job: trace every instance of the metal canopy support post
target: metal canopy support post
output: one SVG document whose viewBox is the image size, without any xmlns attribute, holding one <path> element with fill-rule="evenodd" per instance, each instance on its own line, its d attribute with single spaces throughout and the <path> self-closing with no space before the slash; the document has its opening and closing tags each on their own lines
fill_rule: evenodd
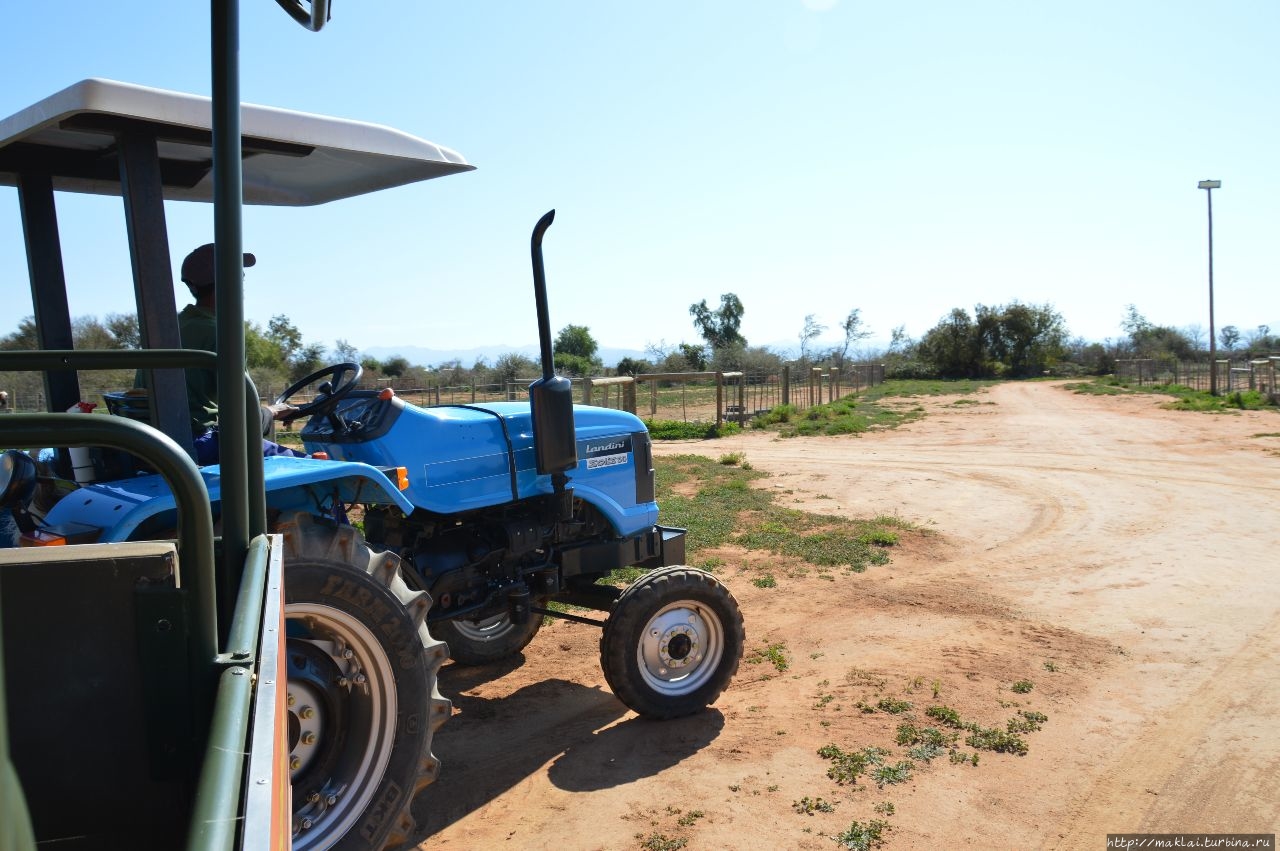
<svg viewBox="0 0 1280 851">
<path fill-rule="evenodd" d="M 222 486 L 223 561 L 224 567 L 219 607 L 228 607 L 238 586 L 249 543 L 249 508 L 247 402 L 244 384 L 245 365 L 242 240 L 243 175 L 242 171 L 239 70 L 239 0 L 211 0 L 211 33 L 213 161 L 216 304 L 219 363 L 217 373 L 220 436 L 219 445 Z M 256 433 L 255 450 L 261 451 Z"/>
<path fill-rule="evenodd" d="M 119 166 L 142 346 L 149 349 L 177 349 L 182 347 L 176 316 L 177 311 L 172 278 L 157 144 L 154 137 L 126 131 L 117 137 L 120 149 Z M 152 370 L 150 377 L 152 423 L 194 458 L 194 451 L 184 371 L 176 369 Z"/>
<path fill-rule="evenodd" d="M 52 183 L 50 175 L 24 173 L 18 177 L 18 190 L 29 268 L 29 275 L 36 326 L 39 336 L 38 343 L 42 349 L 73 349 L 73 339 Z M 81 400 L 77 375 L 73 372 L 48 373 L 44 377 L 47 411 L 57 413 L 64 412 Z"/>
</svg>

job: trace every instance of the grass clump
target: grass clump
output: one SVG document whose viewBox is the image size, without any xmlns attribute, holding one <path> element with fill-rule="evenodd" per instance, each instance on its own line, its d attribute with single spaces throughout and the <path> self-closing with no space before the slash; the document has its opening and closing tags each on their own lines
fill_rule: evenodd
<svg viewBox="0 0 1280 851">
<path fill-rule="evenodd" d="M 851 823 L 850 827 L 833 837 L 834 841 L 840 846 L 851 851 L 868 851 L 883 844 L 882 834 L 890 827 L 886 821 L 876 819 L 864 824 L 856 820 Z"/>
<path fill-rule="evenodd" d="M 1016 716 L 1008 721 L 1006 726 L 1009 733 L 1014 734 L 1035 732 L 1040 730 L 1042 726 L 1047 720 L 1047 716 L 1039 712 L 1023 710 Z"/>
<path fill-rule="evenodd" d="M 1014 692 L 1020 694 L 1025 694 L 1030 692 L 1034 688 L 1034 684 L 1030 680 L 1019 680 L 1012 684 L 1011 689 Z"/>
<path fill-rule="evenodd" d="M 875 768 L 871 775 L 881 789 L 886 785 L 892 785 L 906 782 L 910 777 L 914 764 L 906 759 L 893 765 L 880 765 Z"/>
<path fill-rule="evenodd" d="M 827 773 L 830 778 L 842 785 L 846 783 L 856 784 L 857 778 L 871 766 L 880 766 L 888 752 L 883 748 L 869 747 L 859 750 L 845 751 L 833 743 L 819 748 L 818 755 L 833 762 Z"/>
<path fill-rule="evenodd" d="M 759 588 L 773 588 L 777 585 L 775 577 L 771 574 L 766 574 L 763 576 L 752 579 L 752 584 Z"/>
<path fill-rule="evenodd" d="M 984 728 L 976 724 L 972 724 L 967 728 L 971 733 L 965 740 L 966 744 L 978 750 L 1011 753 L 1017 755 L 1025 755 L 1028 751 L 1028 746 L 1025 740 L 1015 733 L 993 728 Z"/>
<path fill-rule="evenodd" d="M 908 711 L 912 708 L 912 704 L 908 701 L 889 698 L 883 698 L 876 705 L 879 710 L 891 714 L 899 714 Z"/>
<path fill-rule="evenodd" d="M 655 832 L 642 840 L 640 847 L 645 851 L 677 851 L 686 847 L 687 843 L 687 839 L 678 837 L 669 838 L 664 835 Z"/>
<path fill-rule="evenodd" d="M 652 440 L 713 439 L 739 433 L 742 428 L 735 423 L 724 421 L 718 429 L 714 423 L 693 423 L 675 420 L 644 419 L 644 423 Z"/>
<path fill-rule="evenodd" d="M 785 654 L 785 643 L 773 643 L 762 649 L 755 649 L 743 660 L 749 664 L 758 664 L 767 661 L 779 672 L 785 672 L 789 667 L 789 662 Z"/>
<path fill-rule="evenodd" d="M 829 813 L 834 812 L 835 805 L 820 797 L 816 798 L 811 798 L 806 796 L 801 799 L 792 803 L 792 808 L 799 814 L 803 814 L 812 816 L 815 812 Z"/>
<path fill-rule="evenodd" d="M 937 721 L 945 726 L 956 728 L 962 728 L 963 724 L 957 711 L 947 706 L 931 706 L 925 710 L 925 715 Z"/>
</svg>

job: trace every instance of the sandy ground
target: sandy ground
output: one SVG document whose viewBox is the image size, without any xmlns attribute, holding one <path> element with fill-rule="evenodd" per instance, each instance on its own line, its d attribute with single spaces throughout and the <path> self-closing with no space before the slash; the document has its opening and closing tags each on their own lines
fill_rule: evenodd
<svg viewBox="0 0 1280 851">
<path fill-rule="evenodd" d="M 560 622 L 545 627 L 522 657 L 492 669 L 445 668 L 440 683 L 456 710 L 436 741 L 443 773 L 414 806 L 429 835 L 421 848 L 690 849 L 822 849 L 854 821 L 885 820 L 885 849 L 931 849 L 945 847 L 1103 849 L 1107 832 L 1276 832 L 1280 825 L 1280 521 L 1280 416 L 1270 413 L 1207 415 L 1160 410 L 1156 397 L 1088 397 L 1038 383 L 1001 385 L 976 396 L 911 400 L 927 408 L 926 418 L 896 430 L 857 437 L 781 439 L 754 433 L 709 443 L 662 444 L 657 454 L 742 452 L 786 505 L 855 517 L 895 515 L 925 530 L 905 537 L 888 565 L 826 579 L 778 570 L 777 588 L 754 587 L 746 553 L 727 551 L 720 574 L 745 611 L 748 651 L 783 643 L 789 668 L 744 663 L 728 691 L 704 714 L 664 724 L 638 719 L 611 696 L 598 667 L 596 629 Z M 977 767 L 940 758 L 918 765 L 906 783 L 838 785 L 818 748 L 889 747 L 893 763 L 906 756 L 893 738 L 904 717 L 927 725 L 924 708 L 949 705 L 965 719 L 996 727 L 1021 710 L 1049 716 L 1023 756 L 983 751 Z M 904 716 L 858 709 L 888 696 L 913 704 Z M 831 802 L 834 812 L 801 815 L 792 804 L 806 797 Z M 1029 694 L 1010 691 L 1018 679 L 1034 683 Z"/>
</svg>

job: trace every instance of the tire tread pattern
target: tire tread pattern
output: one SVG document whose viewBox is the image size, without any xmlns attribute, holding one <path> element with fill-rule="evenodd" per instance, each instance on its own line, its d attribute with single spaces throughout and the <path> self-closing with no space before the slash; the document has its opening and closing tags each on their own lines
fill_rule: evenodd
<svg viewBox="0 0 1280 851">
<path fill-rule="evenodd" d="M 411 805 L 416 795 L 435 780 L 439 771 L 439 761 L 431 751 L 434 734 L 451 715 L 451 702 L 440 694 L 438 687 L 438 671 L 449 655 L 445 643 L 432 637 L 424 621 L 432 601 L 427 592 L 410 589 L 399 572 L 400 556 L 390 552 L 371 552 L 357 528 L 343 525 L 330 525 L 304 512 L 299 512 L 279 521 L 273 531 L 283 536 L 285 558 L 301 561 L 339 562 L 368 573 L 400 601 L 417 626 L 418 637 L 424 649 L 429 689 L 428 730 L 417 758 L 418 769 L 411 789 L 401 809 L 393 819 L 391 831 L 381 846 L 384 851 L 395 851 L 409 846 L 415 837 L 416 823 L 411 813 Z"/>
</svg>

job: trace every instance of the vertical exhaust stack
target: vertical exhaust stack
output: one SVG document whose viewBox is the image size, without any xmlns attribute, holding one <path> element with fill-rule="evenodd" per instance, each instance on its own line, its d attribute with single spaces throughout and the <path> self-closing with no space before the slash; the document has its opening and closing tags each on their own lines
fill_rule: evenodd
<svg viewBox="0 0 1280 851">
<path fill-rule="evenodd" d="M 559 503 L 559 517 L 566 521 L 571 515 L 571 492 L 566 486 L 568 479 L 566 472 L 577 467 L 576 438 L 573 410 L 572 385 L 568 379 L 555 374 L 542 249 L 542 238 L 554 219 L 555 210 L 550 210 L 536 223 L 531 240 L 531 250 L 543 376 L 529 386 L 537 469 L 540 475 L 550 474 Z"/>
</svg>

